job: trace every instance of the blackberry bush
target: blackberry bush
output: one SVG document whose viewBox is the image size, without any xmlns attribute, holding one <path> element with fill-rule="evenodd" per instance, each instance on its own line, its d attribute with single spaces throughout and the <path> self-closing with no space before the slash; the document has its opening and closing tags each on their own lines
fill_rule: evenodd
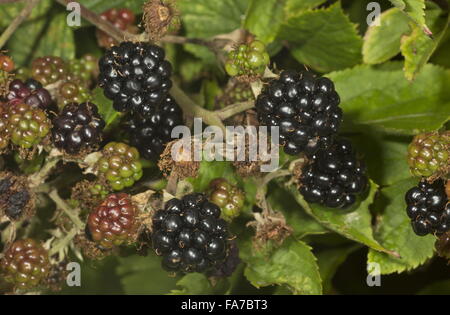
<svg viewBox="0 0 450 315">
<path fill-rule="evenodd" d="M 445 174 L 449 170 L 450 164 L 450 130 L 442 133 L 434 132 L 421 134 L 414 137 L 408 148 L 408 162 L 411 172 L 415 176 L 422 176 L 429 177 L 433 175 Z"/>
<path fill-rule="evenodd" d="M 102 131 L 105 126 L 105 122 L 98 113 L 98 109 L 96 105 L 88 102 L 79 104 L 75 103 L 72 103 L 65 106 L 62 111 L 53 121 L 52 137 L 53 143 L 56 147 L 70 154 L 76 154 L 84 151 L 87 153 L 95 149 L 99 144 L 102 138 Z"/>
<path fill-rule="evenodd" d="M 14 285 L 17 289 L 28 290 L 38 286 L 46 277 L 50 269 L 50 264 L 47 250 L 44 249 L 43 246 L 36 241 L 31 239 L 22 239 L 14 242 L 6 251 L 0 262 L 0 266 L 5 281 Z"/>
<path fill-rule="evenodd" d="M 172 72 L 172 67 L 169 61 L 165 60 L 165 50 L 159 46 L 143 43 L 122 42 L 119 46 L 112 46 L 99 61 L 100 74 L 99 79 L 99 85 L 103 88 L 105 96 L 113 101 L 113 105 L 114 109 L 120 112 L 125 112 L 129 111 L 136 112 L 145 116 L 151 115 L 155 110 L 167 97 L 172 84 L 170 79 Z"/>
<path fill-rule="evenodd" d="M 52 104 L 52 99 L 49 91 L 44 88 L 41 83 L 35 80 L 30 78 L 24 82 L 18 79 L 12 81 L 9 86 L 9 92 L 7 95 L 8 102 L 11 104 L 24 103 L 32 107 L 37 107 L 43 109 L 49 109 Z"/>
<path fill-rule="evenodd" d="M 183 114 L 181 109 L 175 101 L 168 95 L 160 106 L 156 107 L 155 111 L 150 115 L 146 117 L 136 113 L 131 115 L 131 119 L 128 120 L 128 124 L 130 143 L 137 148 L 142 156 L 148 160 L 157 161 L 164 149 L 166 144 L 172 140 L 171 133 L 173 128 L 183 124 Z"/>
<path fill-rule="evenodd" d="M 113 190 L 118 191 L 131 186 L 142 177 L 143 173 L 141 164 L 139 160 L 140 155 L 136 148 L 127 145 L 123 143 L 114 142 L 110 142 L 102 149 L 102 156 L 98 162 L 97 167 L 100 174 L 106 180 Z"/>
<path fill-rule="evenodd" d="M 330 79 L 323 77 L 315 78 L 309 73 L 299 73 L 289 70 L 281 73 L 279 79 L 273 80 L 266 86 L 258 97 L 256 103 L 256 108 L 260 124 L 268 127 L 279 126 L 280 136 L 280 142 L 284 147 L 284 152 L 290 155 L 296 155 L 302 152 L 310 156 L 316 153 L 319 148 L 326 148 L 331 145 L 333 138 L 338 131 L 342 118 L 342 111 L 339 105 L 340 99 L 334 88 L 334 84 Z"/>
<path fill-rule="evenodd" d="M 129 195 L 122 193 L 117 194 L 111 194 L 94 210 L 89 215 L 87 223 L 90 236 L 102 249 L 110 249 L 117 246 L 131 242 L 136 232 L 136 211 Z"/>
<path fill-rule="evenodd" d="M 365 165 L 359 160 L 358 160 L 350 142 L 344 139 L 338 139 L 330 148 L 319 151 L 311 157 L 311 161 L 302 168 L 300 182 L 300 192 L 307 202 L 318 203 L 331 208 L 345 208 L 349 207 L 355 203 L 358 194 L 360 194 L 367 188 L 368 180 L 365 174 Z"/>
<path fill-rule="evenodd" d="M 445 190 L 444 182 L 442 180 L 438 180 L 432 183 L 422 180 L 418 185 L 407 191 L 405 198 L 407 206 L 406 211 L 408 216 L 411 220 L 411 224 L 414 231 L 418 236 L 424 236 L 430 233 L 440 235 L 450 230 L 450 206 Z"/>
<path fill-rule="evenodd" d="M 169 271 L 194 272 L 204 272 L 219 264 L 226 258 L 228 249 L 228 227 L 226 222 L 220 218 L 220 209 L 216 204 L 209 202 L 204 194 L 195 193 L 191 193 L 180 199 L 175 198 L 168 201 L 165 205 L 164 210 L 157 211 L 153 216 L 153 247 L 158 255 L 163 255 L 162 264 L 163 268 Z"/>
</svg>

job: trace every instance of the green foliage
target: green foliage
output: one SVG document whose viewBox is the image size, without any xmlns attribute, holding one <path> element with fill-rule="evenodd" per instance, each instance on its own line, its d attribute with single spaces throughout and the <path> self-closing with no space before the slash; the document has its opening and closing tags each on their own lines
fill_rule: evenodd
<svg viewBox="0 0 450 315">
<path fill-rule="evenodd" d="M 282 26 L 278 38 L 289 41 L 291 45 L 291 52 L 298 61 L 307 65 L 320 72 L 326 72 L 346 68 L 354 65 L 360 62 L 361 56 L 362 38 L 358 35 L 354 24 L 352 24 L 338 3 L 328 8 L 306 11 L 300 13 L 294 16 L 290 16 Z M 328 49 L 333 46 L 332 50 Z"/>
</svg>

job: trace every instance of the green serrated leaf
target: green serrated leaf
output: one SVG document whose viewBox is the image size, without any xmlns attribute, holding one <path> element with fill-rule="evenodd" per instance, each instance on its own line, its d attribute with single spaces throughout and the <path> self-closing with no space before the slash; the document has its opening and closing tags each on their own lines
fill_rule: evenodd
<svg viewBox="0 0 450 315">
<path fill-rule="evenodd" d="M 369 177 L 377 183 L 378 185 L 385 186 L 391 185 L 399 181 L 411 177 L 408 164 L 406 163 L 407 149 L 409 143 L 411 139 L 408 137 L 391 136 L 382 134 L 364 133 L 356 136 L 352 137 L 352 141 L 368 167 Z"/>
<path fill-rule="evenodd" d="M 287 287 L 295 294 L 302 294 L 309 295 L 322 293 L 322 287 L 316 259 L 311 251 L 311 247 L 302 242 L 288 237 L 281 246 L 270 251 L 263 250 L 259 251 L 253 250 L 251 241 L 246 242 L 240 246 L 240 258 L 247 264 L 244 273 L 247 279 L 257 288 L 273 285 L 282 285 Z"/>
<path fill-rule="evenodd" d="M 414 24 L 412 26 L 412 30 L 411 34 L 403 36 L 401 43 L 401 52 L 405 59 L 405 63 L 404 67 L 405 75 L 408 80 L 413 80 L 430 58 L 435 50 L 438 46 L 446 31 L 450 20 L 442 16 L 441 15 L 442 11 L 436 4 L 427 11 L 427 23 L 435 36 L 431 37 L 424 33 L 421 27 Z"/>
<path fill-rule="evenodd" d="M 382 189 L 379 197 L 374 205 L 374 209 L 380 212 L 375 237 L 382 245 L 398 252 L 401 258 L 396 258 L 373 250 L 369 250 L 368 257 L 368 263 L 379 263 L 381 274 L 385 274 L 398 273 L 416 268 L 424 263 L 433 256 L 434 250 L 435 237 L 431 235 L 420 237 L 415 234 L 411 226 L 410 220 L 406 214 L 406 205 L 404 199 L 405 194 L 409 189 L 417 184 L 417 179 L 406 179 L 392 186 Z"/>
<path fill-rule="evenodd" d="M 332 281 L 335 274 L 340 265 L 345 261 L 350 254 L 361 247 L 360 245 L 354 245 L 338 248 L 329 249 L 320 251 L 316 255 L 323 286 L 323 290 L 324 294 L 329 294 L 333 293 L 333 288 Z"/>
<path fill-rule="evenodd" d="M 335 72 L 328 75 L 335 83 L 337 91 L 341 98 L 341 107 L 345 113 L 344 128 L 348 130 L 361 130 L 365 128 L 372 127 L 384 132 L 410 135 L 425 131 L 437 130 L 450 118 L 450 91 L 448 87 L 450 83 L 450 71 L 433 65 L 425 65 L 423 69 L 413 82 L 409 82 L 404 76 L 400 63 L 389 63 L 382 67 L 359 66 L 339 72 Z"/>
<path fill-rule="evenodd" d="M 379 244 L 373 237 L 372 222 L 372 217 L 369 208 L 373 201 L 378 188 L 378 186 L 371 181 L 369 194 L 358 206 L 358 208 L 350 212 L 348 211 L 338 211 L 315 204 L 308 204 L 303 198 L 296 187 L 292 185 L 287 185 L 287 188 L 306 212 L 328 228 L 342 235 L 347 238 L 363 244 L 378 251 L 392 253 L 389 249 Z"/>
<path fill-rule="evenodd" d="M 40 5 L 35 8 L 36 12 L 36 16 L 23 23 L 14 33 L 7 43 L 7 47 L 15 61 L 19 66 L 23 66 L 26 62 L 37 57 L 49 55 L 61 57 L 65 59 L 70 59 L 75 57 L 75 47 L 73 30 L 67 26 L 66 18 L 66 14 L 62 13 L 56 14 L 49 14 L 49 7 L 44 5 Z"/>
<path fill-rule="evenodd" d="M 116 269 L 118 275 L 122 284 L 125 294 L 166 294 L 176 287 L 176 282 L 181 278 L 170 276 L 170 273 L 164 271 L 161 266 L 161 258 L 151 253 L 149 256 L 145 257 L 135 255 L 127 257 L 118 257 L 119 264 Z"/>
<path fill-rule="evenodd" d="M 104 120 L 106 124 L 105 129 L 109 129 L 114 126 L 118 123 L 121 116 L 121 114 L 114 110 L 111 100 L 105 97 L 103 91 L 100 87 L 96 87 L 92 92 L 92 102 L 97 105 L 98 109 L 99 109 L 99 113 Z"/>
<path fill-rule="evenodd" d="M 267 200 L 274 210 L 282 212 L 288 225 L 293 228 L 293 235 L 298 238 L 301 238 L 307 235 L 312 235 L 328 233 L 330 231 L 319 223 L 305 212 L 298 204 L 291 194 L 281 187 L 274 185 L 269 187 Z"/>
<path fill-rule="evenodd" d="M 290 45 L 292 54 L 298 61 L 307 65 L 320 72 L 326 72 L 349 67 L 359 63 L 361 59 L 362 38 L 357 33 L 355 26 L 344 13 L 338 2 L 328 8 L 302 12 L 297 15 L 288 18 L 286 22 L 281 27 L 278 38 L 288 41 Z"/>
<path fill-rule="evenodd" d="M 293 16 L 298 14 L 303 11 L 309 10 L 317 7 L 327 1 L 325 0 L 301 0 L 303 1 L 295 0 L 286 0 L 284 11 L 286 16 Z"/>
<path fill-rule="evenodd" d="M 403 35 L 410 32 L 409 20 L 398 8 L 393 8 L 383 12 L 380 16 L 380 25 L 371 25 L 367 30 L 364 39 L 363 50 L 362 50 L 364 62 L 368 64 L 378 64 L 386 61 L 400 53 L 400 40 Z"/>
<path fill-rule="evenodd" d="M 283 12 L 284 2 L 277 0 L 251 0 L 246 14 L 246 18 L 244 24 L 244 28 L 248 29 L 252 33 L 257 36 L 257 39 L 267 44 L 273 42 L 281 25 L 283 18 Z M 267 27 L 270 23 L 271 27 Z"/>
<path fill-rule="evenodd" d="M 425 0 L 389 0 L 393 5 L 399 9 L 415 23 L 422 28 L 426 29 L 427 27 L 425 23 Z"/>
<path fill-rule="evenodd" d="M 248 4 L 248 0 L 179 0 L 177 4 L 188 37 L 209 38 L 221 34 L 225 34 L 241 27 Z M 201 58 L 210 63 L 216 63 L 215 57 L 207 48 L 196 45 L 186 45 L 187 50 L 196 56 Z"/>
</svg>

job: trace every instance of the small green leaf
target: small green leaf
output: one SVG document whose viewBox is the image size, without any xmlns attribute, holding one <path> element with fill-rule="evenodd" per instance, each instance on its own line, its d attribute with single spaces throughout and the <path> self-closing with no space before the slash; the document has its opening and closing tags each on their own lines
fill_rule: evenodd
<svg viewBox="0 0 450 315">
<path fill-rule="evenodd" d="M 350 212 L 348 211 L 339 211 L 321 206 L 316 204 L 308 204 L 303 198 L 297 189 L 297 188 L 292 185 L 288 185 L 287 188 L 305 211 L 321 223 L 330 229 L 342 235 L 347 238 L 366 245 L 378 251 L 387 252 L 393 254 L 390 250 L 385 248 L 376 241 L 373 236 L 372 223 L 372 217 L 369 208 L 373 201 L 378 188 L 376 184 L 371 181 L 369 195 L 359 204 L 358 208 Z"/>
<path fill-rule="evenodd" d="M 384 132 L 410 135 L 425 131 L 432 131 L 440 128 L 450 118 L 450 91 L 448 87 L 450 83 L 450 71 L 430 64 L 426 65 L 413 82 L 409 82 L 404 76 L 400 63 L 388 63 L 381 67 L 359 66 L 339 72 L 335 72 L 328 75 L 335 83 L 337 91 L 341 98 L 341 107 L 345 113 L 344 122 L 344 129 L 353 130 L 363 130 L 372 127 Z"/>
<path fill-rule="evenodd" d="M 226 291 L 229 284 L 226 280 L 221 280 L 213 286 L 205 275 L 200 273 L 191 273 L 184 276 L 176 283 L 177 287 L 181 287 L 181 289 L 175 289 L 170 292 L 170 295 L 203 295 L 222 294 Z"/>
<path fill-rule="evenodd" d="M 268 196 L 267 200 L 274 210 L 282 212 L 288 225 L 294 229 L 293 235 L 298 238 L 301 238 L 307 235 L 323 234 L 330 232 L 326 228 L 305 212 L 296 201 L 291 194 L 281 187 L 273 185 L 268 188 Z"/>
<path fill-rule="evenodd" d="M 340 265 L 345 261 L 350 254 L 361 247 L 360 245 L 351 245 L 351 246 L 329 249 L 320 251 L 316 255 L 320 273 L 322 281 L 324 294 L 333 294 L 333 288 L 332 281 L 335 274 Z"/>
<path fill-rule="evenodd" d="M 352 141 L 360 154 L 367 165 L 370 178 L 374 180 L 378 185 L 383 186 L 391 185 L 399 181 L 410 177 L 411 175 L 407 162 L 407 149 L 408 145 L 411 140 L 410 137 L 405 137 L 393 136 L 382 134 L 364 133 L 356 136 L 352 137 Z"/>
<path fill-rule="evenodd" d="M 396 258 L 373 250 L 369 250 L 368 257 L 368 263 L 379 263 L 381 274 L 385 274 L 398 273 L 416 268 L 424 263 L 433 256 L 434 250 L 435 237 L 431 235 L 423 237 L 417 236 L 414 232 L 411 226 L 410 220 L 406 214 L 406 205 L 404 199 L 405 193 L 411 188 L 417 184 L 417 179 L 407 179 L 381 190 L 381 193 L 374 205 L 374 209 L 380 212 L 375 237 L 382 245 L 398 252 L 401 258 Z"/>
<path fill-rule="evenodd" d="M 179 277 L 170 276 L 170 274 L 162 269 L 161 264 L 161 258 L 151 253 L 146 257 L 144 257 L 135 255 L 127 257 L 119 257 L 118 259 L 120 264 L 117 267 L 116 271 L 121 281 L 125 294 L 166 294 L 176 287 Z"/>
<path fill-rule="evenodd" d="M 411 34 L 404 36 L 401 43 L 401 52 L 405 59 L 405 63 L 404 67 L 405 75 L 408 80 L 413 80 L 423 67 L 428 61 L 440 42 L 447 29 L 450 20 L 441 16 L 442 10 L 436 5 L 429 10 L 427 10 L 427 23 L 434 34 L 434 37 L 432 38 L 423 32 L 422 28 L 413 23 Z"/>
<path fill-rule="evenodd" d="M 112 101 L 105 97 L 103 91 L 100 87 L 96 87 L 92 92 L 93 96 L 92 102 L 97 105 L 98 109 L 99 109 L 99 113 L 104 120 L 106 124 L 105 129 L 109 129 L 116 124 L 121 116 L 120 112 L 115 111 L 112 105 Z"/>
<path fill-rule="evenodd" d="M 302 12 L 297 15 L 288 18 L 280 29 L 279 38 L 289 42 L 293 56 L 300 62 L 305 64 L 320 72 L 326 72 L 346 68 L 359 63 L 361 59 L 362 38 L 358 35 L 354 24 L 352 24 L 338 3 L 336 3 L 328 8 Z"/>
<path fill-rule="evenodd" d="M 407 16 L 415 23 L 423 29 L 428 30 L 427 26 L 425 24 L 425 0 L 390 0 L 391 3 Z"/>
<path fill-rule="evenodd" d="M 179 0 L 177 4 L 188 37 L 197 38 L 209 38 L 216 35 L 229 33 L 241 27 L 248 4 L 248 0 Z M 186 45 L 186 49 L 193 54 L 211 63 L 216 63 L 215 57 L 207 48 L 196 45 Z"/>
<path fill-rule="evenodd" d="M 48 8 L 40 6 L 34 8 L 42 14 L 24 22 L 14 33 L 8 42 L 8 47 L 15 62 L 20 66 L 25 65 L 26 62 L 37 57 L 46 56 L 57 56 L 66 59 L 72 59 L 75 55 L 75 45 L 74 41 L 73 30 L 67 26 L 66 18 L 66 14 L 62 13 L 48 16 Z"/>
<path fill-rule="evenodd" d="M 286 0 L 284 11 L 286 16 L 291 16 L 296 15 L 303 11 L 309 10 L 317 7 L 323 3 L 327 1 L 325 0 L 301 0 L 303 1 L 295 0 Z"/>
<path fill-rule="evenodd" d="M 409 20 L 398 8 L 393 8 L 383 12 L 380 16 L 380 25 L 372 24 L 367 30 L 364 38 L 363 51 L 363 59 L 366 64 L 374 64 L 381 63 L 388 60 L 396 55 L 400 52 L 400 41 L 402 36 L 410 31 Z"/>
<path fill-rule="evenodd" d="M 283 2 L 278 0 L 251 0 L 247 12 L 244 27 L 257 36 L 257 39 L 267 44 L 273 42 L 281 25 L 283 18 Z M 267 27 L 270 23 L 271 27 Z"/>
<path fill-rule="evenodd" d="M 274 249 L 269 251 L 261 249 L 260 251 L 253 250 L 251 240 L 240 246 L 240 254 L 241 258 L 247 265 L 244 273 L 247 279 L 257 288 L 273 285 L 281 285 L 286 286 L 295 294 L 303 294 L 307 295 L 314 294 L 321 294 L 322 290 L 320 276 L 315 258 L 309 246 L 302 242 L 291 238 L 287 238 L 280 247 Z"/>
</svg>

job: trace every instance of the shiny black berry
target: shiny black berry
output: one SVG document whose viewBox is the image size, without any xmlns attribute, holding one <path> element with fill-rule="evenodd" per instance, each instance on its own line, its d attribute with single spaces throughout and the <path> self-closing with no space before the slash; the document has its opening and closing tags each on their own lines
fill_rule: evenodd
<svg viewBox="0 0 450 315">
<path fill-rule="evenodd" d="M 55 146 L 69 154 L 77 154 L 84 150 L 86 153 L 93 151 L 100 142 L 102 137 L 102 131 L 105 126 L 105 122 L 101 117 L 95 104 L 87 102 L 79 104 L 75 103 L 71 103 L 65 106 L 61 112 L 53 121 L 53 128 L 52 130 L 53 142 Z"/>
<path fill-rule="evenodd" d="M 337 134 L 342 118 L 342 111 L 339 105 L 339 97 L 334 88 L 333 82 L 326 77 L 316 78 L 308 73 L 300 73 L 290 70 L 286 70 L 280 74 L 280 78 L 269 83 L 256 100 L 256 107 L 260 124 L 267 126 L 280 126 L 280 142 L 284 147 L 285 154 L 296 155 L 303 152 L 309 156 L 315 154 L 320 148 L 326 148 L 331 145 L 333 136 Z"/>
<path fill-rule="evenodd" d="M 205 195 L 197 193 L 192 193 L 184 196 L 181 200 L 174 198 L 165 203 L 164 210 L 160 210 L 154 213 L 153 218 L 153 247 L 158 255 L 163 255 L 162 265 L 164 269 L 169 271 L 194 272 L 203 272 L 211 269 L 222 262 L 227 257 L 228 249 L 228 227 L 226 221 L 219 219 L 220 213 L 220 208 L 207 200 Z"/>
<path fill-rule="evenodd" d="M 170 78 L 172 71 L 172 65 L 165 59 L 165 52 L 161 47 L 146 43 L 123 42 L 118 46 L 111 47 L 99 61 L 99 85 L 103 88 L 105 96 L 113 101 L 113 106 L 115 110 L 122 112 L 135 112 L 145 115 L 151 115 L 153 110 L 165 100 L 172 85 Z"/>
<path fill-rule="evenodd" d="M 406 207 L 406 213 L 411 220 L 412 227 L 415 233 L 420 236 L 424 236 L 430 233 L 440 235 L 450 230 L 450 208 L 447 197 L 443 180 L 439 179 L 432 183 L 423 180 L 416 186 L 408 190 L 405 195 Z"/>
<path fill-rule="evenodd" d="M 157 161 L 164 149 L 166 144 L 172 140 L 172 132 L 173 128 L 183 124 L 183 114 L 181 109 L 175 101 L 169 96 L 167 96 L 160 106 L 150 107 L 148 115 L 143 115 L 135 113 L 130 115 L 127 119 L 126 125 L 127 125 L 129 132 L 131 145 L 137 148 L 142 156 L 148 160 Z"/>
<path fill-rule="evenodd" d="M 363 163 L 356 158 L 356 154 L 353 150 L 350 142 L 345 139 L 337 139 L 335 143 L 327 149 L 320 150 L 310 158 L 310 161 L 302 169 L 300 192 L 306 201 L 312 203 L 318 203 L 330 208 L 345 208 L 349 207 L 356 202 L 356 195 L 364 192 L 368 185 L 368 179 L 365 173 L 365 168 Z"/>
</svg>

